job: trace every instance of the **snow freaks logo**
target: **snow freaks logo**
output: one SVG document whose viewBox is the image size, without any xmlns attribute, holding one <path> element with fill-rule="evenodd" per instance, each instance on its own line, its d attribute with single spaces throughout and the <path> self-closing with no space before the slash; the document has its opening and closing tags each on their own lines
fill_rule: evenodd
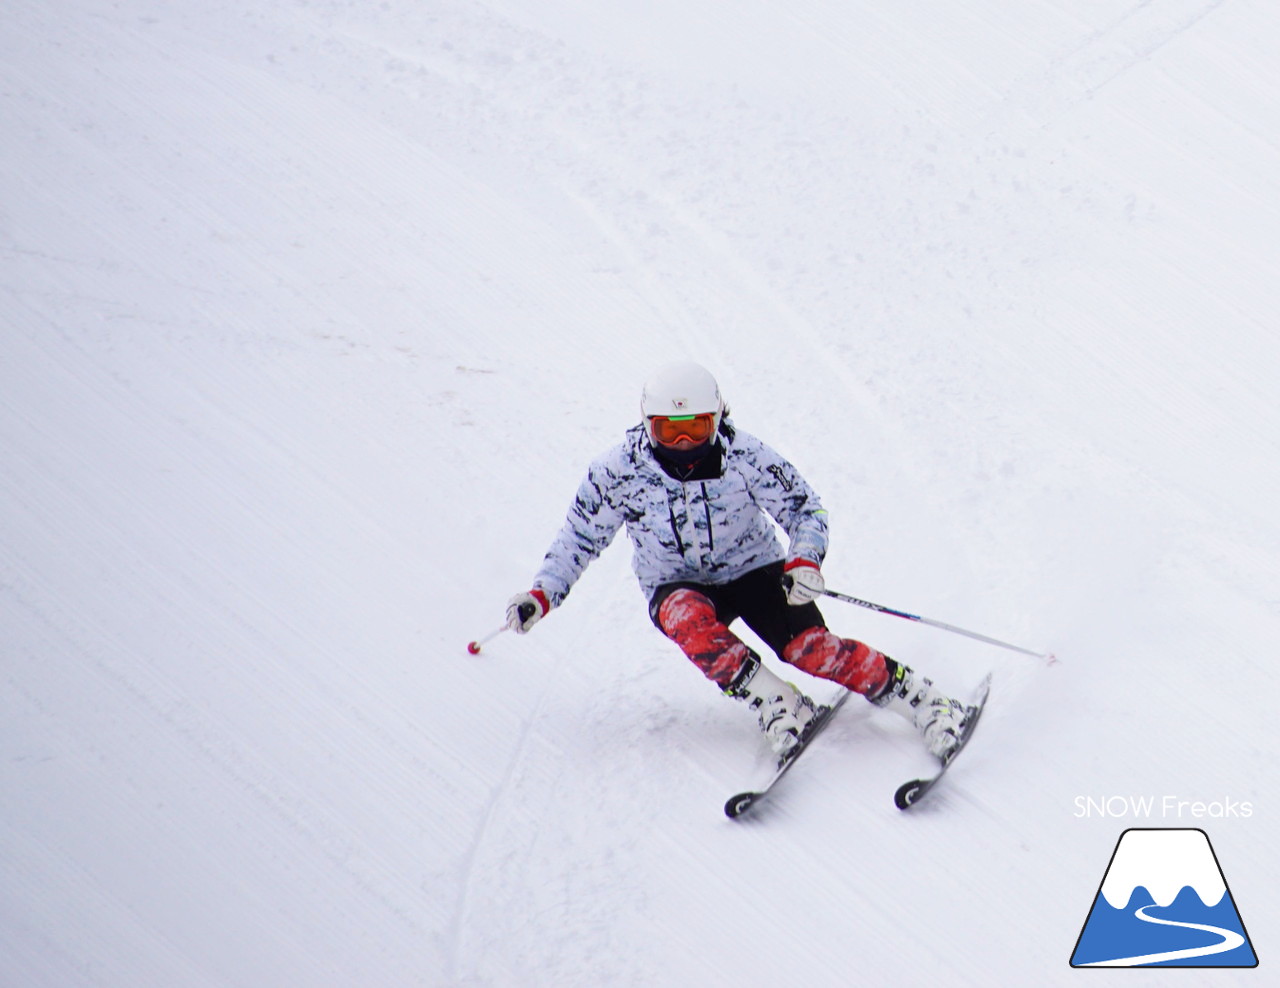
<svg viewBox="0 0 1280 988">
<path fill-rule="evenodd" d="M 1071 958 L 1071 967 L 1257 967 L 1258 961 L 1206 833 L 1198 829 L 1130 829 L 1122 832 Z"/>
<path fill-rule="evenodd" d="M 1242 802 L 1226 797 L 1220 801 L 1184 800 L 1168 794 L 1158 798 L 1154 796 L 1075 796 L 1073 815 L 1077 818 L 1108 817 L 1119 818 L 1128 817 L 1149 819 L 1154 816 L 1168 819 L 1201 818 L 1248 818 L 1253 816 L 1254 808 L 1252 802 Z"/>
</svg>

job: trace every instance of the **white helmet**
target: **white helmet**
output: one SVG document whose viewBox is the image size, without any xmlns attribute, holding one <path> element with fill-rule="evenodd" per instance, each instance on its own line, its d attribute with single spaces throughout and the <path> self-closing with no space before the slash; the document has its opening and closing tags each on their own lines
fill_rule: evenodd
<svg viewBox="0 0 1280 988">
<path fill-rule="evenodd" d="M 650 444 L 684 448 L 714 439 L 724 412 L 724 406 L 716 380 L 706 369 L 696 363 L 682 361 L 665 365 L 656 371 L 644 385 L 641 407 Z"/>
</svg>

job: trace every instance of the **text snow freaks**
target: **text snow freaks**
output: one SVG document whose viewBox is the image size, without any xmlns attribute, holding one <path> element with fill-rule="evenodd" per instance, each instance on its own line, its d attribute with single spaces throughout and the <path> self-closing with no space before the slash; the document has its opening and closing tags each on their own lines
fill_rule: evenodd
<svg viewBox="0 0 1280 988">
<path fill-rule="evenodd" d="M 1253 815 L 1254 808 L 1251 802 L 1226 798 L 1211 801 L 1183 799 L 1173 795 L 1113 796 L 1075 796 L 1073 815 L 1077 818 L 1130 818 L 1199 819 L 1248 818 Z"/>
</svg>

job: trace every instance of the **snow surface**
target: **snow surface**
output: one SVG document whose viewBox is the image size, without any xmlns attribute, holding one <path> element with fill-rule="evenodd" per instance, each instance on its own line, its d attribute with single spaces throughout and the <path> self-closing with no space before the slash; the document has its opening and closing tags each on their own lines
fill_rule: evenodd
<svg viewBox="0 0 1280 988">
<path fill-rule="evenodd" d="M 1279 7 L 1265 0 L 1073 0 L 910 2 L 315 0 L 13 0 L 0 30 L 0 984 L 15 986 L 1065 984 L 1083 978 L 1067 962 L 1119 834 L 1127 826 L 1204 827 L 1265 968 L 1280 917 L 1274 762 L 1280 601 L 1280 278 Z M 588 462 L 634 422 L 644 374 L 678 356 L 713 368 L 740 424 L 787 454 L 825 497 L 834 539 L 826 570 L 831 587 L 1059 655 L 1057 666 L 832 601 L 827 619 L 962 693 L 992 668 L 996 687 L 979 736 L 933 799 L 904 816 L 890 795 L 926 762 L 904 722 L 854 702 L 757 817 L 730 823 L 720 805 L 755 769 L 760 740 L 744 709 L 720 697 L 648 623 L 621 538 L 530 636 L 501 635 L 473 658 L 464 646 L 499 625 L 508 595 L 526 588 Z M 1258 972 L 1203 971 L 1197 984 L 1257 983 Z M 1146 816 L 1080 811 L 1153 796 Z"/>
</svg>

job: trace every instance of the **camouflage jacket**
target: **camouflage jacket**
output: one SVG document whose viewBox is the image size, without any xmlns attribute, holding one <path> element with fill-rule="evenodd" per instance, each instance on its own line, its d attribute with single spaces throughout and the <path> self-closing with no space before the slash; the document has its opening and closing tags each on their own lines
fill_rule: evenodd
<svg viewBox="0 0 1280 988">
<path fill-rule="evenodd" d="M 559 606 L 583 571 L 610 543 L 624 524 L 633 547 L 633 568 L 647 600 L 660 585 L 683 580 L 713 585 L 725 584 L 755 568 L 784 559 L 804 558 L 821 565 L 827 546 L 826 514 L 816 494 L 791 464 L 763 442 L 725 423 L 717 439 L 722 445 L 722 471 L 718 478 L 682 482 L 671 477 L 656 459 L 641 424 L 629 430 L 622 442 L 592 463 L 532 585 L 545 593 L 552 607 Z M 789 548 L 784 554 L 770 517 L 788 534 Z"/>
</svg>

